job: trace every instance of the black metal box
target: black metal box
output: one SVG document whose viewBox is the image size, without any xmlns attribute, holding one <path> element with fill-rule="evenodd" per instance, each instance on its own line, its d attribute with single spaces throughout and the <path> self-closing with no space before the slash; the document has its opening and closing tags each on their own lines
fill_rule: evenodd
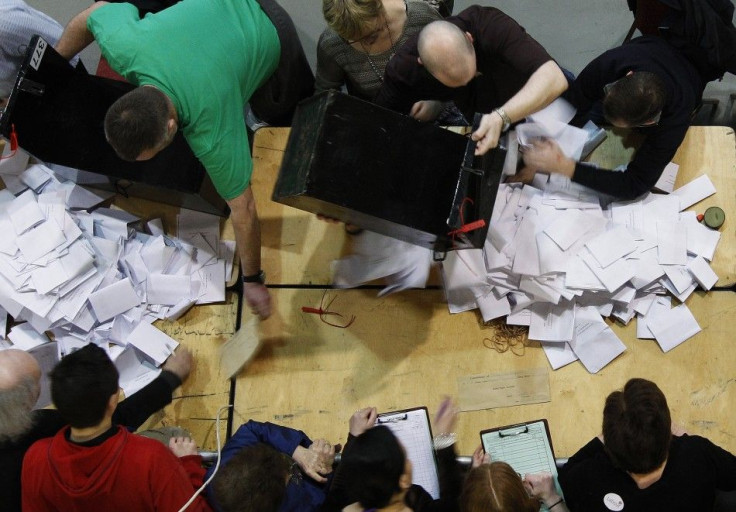
<svg viewBox="0 0 736 512">
<path fill-rule="evenodd" d="M 81 184 L 224 216 L 228 211 L 226 203 L 217 193 L 204 167 L 194 155 L 180 132 L 171 144 L 148 162 L 127 162 L 120 159 L 105 139 L 103 121 L 108 108 L 121 96 L 134 88 L 132 84 L 90 75 L 84 69 L 75 69 L 44 40 L 36 35 L 30 41 L 27 55 L 19 73 L 7 107 L 0 117 L 0 132 L 8 138 L 13 124 L 22 148 L 42 161 L 71 168 L 57 171 Z"/>
<path fill-rule="evenodd" d="M 495 149 L 483 157 L 474 158 L 475 143 L 465 136 L 425 123 L 335 91 L 328 91 L 304 101 L 298 106 L 273 195 L 273 200 L 304 210 L 335 218 L 404 241 L 442 251 L 452 249 L 483 246 L 497 192 L 506 153 L 504 149 Z"/>
</svg>

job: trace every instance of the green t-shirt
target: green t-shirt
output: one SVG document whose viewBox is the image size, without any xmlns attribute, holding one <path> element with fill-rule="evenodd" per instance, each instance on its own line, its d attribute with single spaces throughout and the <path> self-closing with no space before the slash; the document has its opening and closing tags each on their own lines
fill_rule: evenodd
<svg viewBox="0 0 736 512">
<path fill-rule="evenodd" d="M 111 3 L 92 12 L 87 24 L 111 67 L 135 85 L 151 85 L 157 87 L 173 101 L 179 117 L 179 125 L 192 150 L 206 168 L 218 192 L 227 200 L 234 198 L 246 189 L 250 181 L 252 166 L 244 120 L 244 107 L 253 93 L 276 69 L 280 54 L 280 44 L 276 29 L 255 0 L 184 0 L 163 11 L 140 18 L 136 7 L 126 3 Z"/>
</svg>

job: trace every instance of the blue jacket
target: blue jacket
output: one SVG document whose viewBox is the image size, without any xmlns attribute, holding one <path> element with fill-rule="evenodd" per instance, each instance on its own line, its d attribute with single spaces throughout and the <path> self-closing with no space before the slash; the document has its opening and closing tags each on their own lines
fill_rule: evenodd
<svg viewBox="0 0 736 512">
<path fill-rule="evenodd" d="M 228 440 L 223 449 L 221 459 L 221 470 L 233 456 L 239 452 L 242 448 L 260 443 L 264 443 L 291 457 L 297 446 L 309 447 L 312 443 L 309 437 L 301 431 L 265 422 L 250 421 L 240 426 L 236 433 Z M 316 482 L 304 474 L 301 479 L 291 479 L 288 484 L 284 501 L 280 508 L 280 512 L 306 512 L 317 511 L 325 500 L 325 486 Z M 207 491 L 210 504 L 219 512 L 219 508 L 213 498 L 210 485 Z M 205 479 L 209 478 L 215 466 L 207 470 Z"/>
</svg>

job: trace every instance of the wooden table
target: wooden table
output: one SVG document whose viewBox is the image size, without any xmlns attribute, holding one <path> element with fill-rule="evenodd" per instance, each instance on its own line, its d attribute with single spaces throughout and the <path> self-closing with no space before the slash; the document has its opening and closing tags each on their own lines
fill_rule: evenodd
<svg viewBox="0 0 736 512">
<path fill-rule="evenodd" d="M 237 379 L 234 426 L 251 419 L 274 422 L 301 429 L 315 438 L 324 436 L 334 442 L 345 442 L 349 416 L 360 407 L 375 406 L 384 411 L 426 405 L 433 415 L 442 396 L 457 396 L 457 378 L 461 376 L 539 368 L 550 369 L 543 351 L 536 343 L 528 347 L 523 356 L 496 352 L 483 346 L 483 338 L 494 336 L 494 329 L 480 325 L 476 312 L 449 315 L 440 290 L 415 290 L 377 299 L 375 290 L 350 290 L 328 291 L 336 299 L 332 307 L 343 314 L 356 316 L 355 323 L 345 330 L 323 324 L 317 315 L 302 313 L 301 306 L 318 306 L 324 290 L 303 289 L 274 289 L 275 316 L 263 323 L 265 337 L 262 351 Z M 664 355 L 654 340 L 635 340 L 635 328 L 612 326 L 627 346 L 627 351 L 596 375 L 589 374 L 579 362 L 549 373 L 552 402 L 461 413 L 458 428 L 460 453 L 469 455 L 478 444 L 481 429 L 545 417 L 549 419 L 557 456 L 569 456 L 599 432 L 605 397 L 635 375 L 656 381 L 666 393 L 674 419 L 684 424 L 690 432 L 704 435 L 732 452 L 736 452 L 736 436 L 733 430 L 733 405 L 736 401 L 736 355 L 730 323 L 722 320 L 736 313 L 736 295 L 727 291 L 693 295 L 687 302 L 704 331 Z"/>
<path fill-rule="evenodd" d="M 236 293 L 228 291 L 224 303 L 195 306 L 176 321 L 157 321 L 154 325 L 193 352 L 194 364 L 189 378 L 174 394 L 172 404 L 152 416 L 140 430 L 165 426 L 180 426 L 190 431 L 202 450 L 216 450 L 215 421 L 217 410 L 229 402 L 230 380 L 219 369 L 219 347 L 234 334 L 237 311 L 241 301 Z M 161 218 L 167 233 L 176 234 L 176 216 L 179 211 L 177 207 L 136 198 L 127 198 L 116 196 L 113 204 L 145 220 Z M 220 238 L 234 240 L 234 234 L 230 220 L 222 219 Z M 224 441 L 228 415 L 225 410 L 221 416 L 221 434 Z M 237 267 L 232 271 L 237 274 Z"/>
<path fill-rule="evenodd" d="M 252 183 L 262 224 L 263 264 L 269 284 L 288 285 L 327 285 L 331 283 L 330 262 L 349 252 L 349 242 L 341 224 L 330 224 L 317 220 L 313 214 L 276 203 L 270 200 L 288 137 L 289 128 L 264 128 L 257 131 L 253 146 L 254 169 Z M 699 212 L 712 205 L 719 205 L 726 213 L 726 222 L 721 229 L 722 237 L 712 265 L 719 278 L 718 286 L 729 286 L 736 283 L 736 219 L 736 198 L 733 193 L 736 188 L 736 140 L 733 129 L 725 127 L 691 127 L 674 160 L 680 167 L 676 186 L 681 186 L 706 172 L 719 192 L 691 208 Z M 639 140 L 610 131 L 608 139 L 591 155 L 593 161 L 607 167 L 614 167 L 629 161 Z"/>
</svg>

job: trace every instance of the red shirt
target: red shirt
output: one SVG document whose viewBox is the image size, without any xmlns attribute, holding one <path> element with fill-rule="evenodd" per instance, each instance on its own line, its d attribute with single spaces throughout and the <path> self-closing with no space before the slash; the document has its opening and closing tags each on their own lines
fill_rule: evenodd
<svg viewBox="0 0 736 512">
<path fill-rule="evenodd" d="M 37 441 L 25 455 L 22 472 L 22 503 L 24 511 L 105 512 L 151 511 L 176 512 L 186 503 L 202 482 L 204 473 L 199 456 L 190 456 L 179 459 L 166 447 L 158 441 L 132 434 L 122 427 L 111 437 L 98 446 L 81 446 L 66 439 L 67 426 L 53 437 Z M 203 498 L 199 497 L 188 510 L 206 512 L 211 510 Z"/>
</svg>

